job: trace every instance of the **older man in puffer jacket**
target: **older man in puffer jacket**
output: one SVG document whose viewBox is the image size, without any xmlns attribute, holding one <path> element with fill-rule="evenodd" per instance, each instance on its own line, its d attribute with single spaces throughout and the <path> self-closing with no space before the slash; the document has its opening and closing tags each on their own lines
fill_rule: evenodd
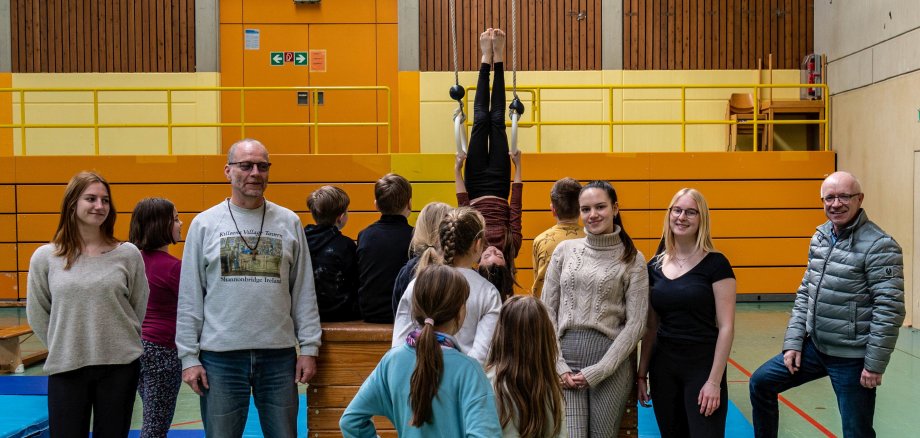
<svg viewBox="0 0 920 438">
<path fill-rule="evenodd" d="M 817 228 L 810 244 L 808 267 L 798 291 L 786 333 L 782 353 L 763 364 L 750 378 L 750 390 L 756 437 L 776 437 L 778 432 L 778 393 L 825 376 L 829 377 L 837 397 L 845 437 L 875 437 L 873 422 L 876 392 L 893 350 L 905 315 L 902 252 L 896 241 L 870 220 L 860 207 L 864 197 L 858 179 L 846 172 L 836 172 L 827 177 L 821 186 L 821 196 L 828 221 Z"/>
</svg>

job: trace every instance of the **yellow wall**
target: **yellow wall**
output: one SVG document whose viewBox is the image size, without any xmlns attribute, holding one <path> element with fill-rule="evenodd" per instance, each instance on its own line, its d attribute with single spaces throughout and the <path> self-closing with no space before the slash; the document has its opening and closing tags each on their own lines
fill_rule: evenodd
<svg viewBox="0 0 920 438">
<path fill-rule="evenodd" d="M 12 114 L 11 97 L 10 93 L 0 93 L 0 123 L 10 123 L 12 119 Z M 13 156 L 12 129 L 0 129 L 0 156 Z M 5 72 L 0 74 L 0 87 L 11 87 L 12 74 Z"/>
<path fill-rule="evenodd" d="M 520 89 L 532 84 L 547 85 L 730 84 L 758 83 L 757 70 L 683 71 L 617 71 L 556 72 L 519 72 L 517 80 Z M 419 77 L 420 101 L 419 127 L 421 152 L 448 152 L 454 149 L 451 116 L 457 104 L 449 98 L 448 91 L 454 82 L 453 72 L 422 72 Z M 562 121 L 579 120 L 602 121 L 609 120 L 610 104 L 606 92 L 598 90 L 547 90 L 542 93 L 542 121 Z M 680 119 L 680 90 L 628 90 L 614 92 L 614 120 Z M 663 152 L 680 150 L 681 131 L 679 126 L 619 126 L 614 128 L 613 150 L 619 152 Z M 542 152 L 578 151 L 583 152 L 609 151 L 609 128 L 600 126 L 544 126 L 542 132 Z M 688 90 L 687 118 L 702 120 L 726 119 L 727 100 L 732 93 L 750 93 L 751 89 Z M 724 151 L 727 143 L 727 127 L 718 125 L 687 127 L 687 152 Z M 536 128 L 520 129 L 519 146 L 524 151 L 536 151 Z M 798 83 L 800 73 L 796 70 L 775 70 L 771 83 Z M 778 89 L 773 92 L 774 99 L 798 99 L 798 89 Z M 459 82 L 465 87 L 475 86 L 478 72 L 461 72 Z M 527 109 L 523 121 L 529 121 L 533 115 L 530 94 L 518 92 Z M 505 72 L 506 87 L 510 93 L 512 74 Z M 760 83 L 770 83 L 769 75 L 764 71 Z M 472 106 L 470 101 L 466 108 L 469 119 Z"/>
<path fill-rule="evenodd" d="M 219 87 L 219 73 L 87 73 L 65 74 L 26 74 L 14 73 L 10 85 L 15 88 L 168 87 Z M 93 94 L 89 92 L 28 92 L 25 98 L 26 123 L 64 124 L 93 123 Z M 166 92 L 100 92 L 98 110 L 99 124 L 123 123 L 167 123 Z M 90 128 L 31 128 L 26 131 L 27 155 L 94 155 L 94 130 Z M 167 128 L 101 128 L 99 134 L 99 150 L 101 154 L 167 154 Z M 173 123 L 216 123 L 219 115 L 219 100 L 217 92 L 174 92 L 172 98 Z M 173 128 L 173 152 L 177 154 L 207 154 L 220 153 L 218 128 Z M 21 119 L 18 93 L 12 96 L 12 121 L 17 124 Z M 21 130 L 15 129 L 12 136 L 13 153 L 22 154 Z"/>
</svg>

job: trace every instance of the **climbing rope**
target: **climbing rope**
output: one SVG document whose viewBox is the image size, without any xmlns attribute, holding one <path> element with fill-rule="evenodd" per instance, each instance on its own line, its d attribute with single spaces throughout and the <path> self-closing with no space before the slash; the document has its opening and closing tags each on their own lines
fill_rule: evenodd
<svg viewBox="0 0 920 438">
<path fill-rule="evenodd" d="M 517 19 L 516 8 L 517 0 L 511 0 L 511 16 L 512 62 L 512 90 L 513 98 L 509 108 L 509 116 L 511 120 L 511 136 L 510 153 L 514 155 L 517 151 L 518 123 L 525 109 L 516 92 L 517 55 L 516 44 L 517 37 L 516 26 Z"/>
<path fill-rule="evenodd" d="M 458 49 L 457 51 L 456 21 L 455 0 L 449 0 L 449 9 L 451 29 L 452 44 L 455 85 L 451 87 L 449 93 L 452 99 L 458 101 L 458 106 L 453 115 L 455 135 L 455 140 L 458 154 L 466 154 L 468 144 L 465 124 L 466 118 L 463 106 L 463 98 L 465 94 L 465 89 L 459 83 Z"/>
</svg>

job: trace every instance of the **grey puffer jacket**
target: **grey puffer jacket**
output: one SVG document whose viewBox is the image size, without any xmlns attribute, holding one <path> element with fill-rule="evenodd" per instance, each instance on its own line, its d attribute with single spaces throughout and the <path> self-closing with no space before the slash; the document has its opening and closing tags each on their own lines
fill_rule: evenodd
<svg viewBox="0 0 920 438">
<path fill-rule="evenodd" d="M 894 239 L 869 220 L 864 210 L 860 210 L 858 218 L 839 235 L 836 244 L 832 244 L 832 225 L 829 221 L 819 226 L 810 243 L 808 266 L 797 295 L 785 336 L 783 351 L 792 350 L 801 351 L 806 335 L 811 336 L 818 350 L 831 356 L 851 358 L 865 357 L 864 369 L 872 372 L 884 373 L 895 345 L 899 331 L 905 317 L 902 249 Z"/>
</svg>

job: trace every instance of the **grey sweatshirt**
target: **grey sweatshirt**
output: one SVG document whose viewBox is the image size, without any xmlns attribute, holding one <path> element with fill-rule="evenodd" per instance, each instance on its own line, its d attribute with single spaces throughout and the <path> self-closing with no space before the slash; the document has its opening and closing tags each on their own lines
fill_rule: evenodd
<svg viewBox="0 0 920 438">
<path fill-rule="evenodd" d="M 199 214 L 192 222 L 188 232 L 182 261 L 177 318 L 176 343 L 183 369 L 199 365 L 199 350 L 220 352 L 253 349 L 280 349 L 300 345 L 300 355 L 317 356 L 320 343 L 321 331 L 316 301 L 310 256 L 300 219 L 292 211 L 265 200 L 264 226 L 262 226 L 263 207 L 247 210 L 225 201 Z"/>
<path fill-rule="evenodd" d="M 141 323 L 144 319 L 149 291 L 142 257 L 138 249 L 130 243 L 123 243 L 110 252 L 96 256 L 79 256 L 69 270 L 64 270 L 66 259 L 54 255 L 55 247 L 52 243 L 37 248 L 31 259 L 28 280 L 27 318 L 36 336 L 49 348 L 43 371 L 51 375 L 92 365 L 129 364 L 142 355 L 141 334 Z"/>
</svg>

